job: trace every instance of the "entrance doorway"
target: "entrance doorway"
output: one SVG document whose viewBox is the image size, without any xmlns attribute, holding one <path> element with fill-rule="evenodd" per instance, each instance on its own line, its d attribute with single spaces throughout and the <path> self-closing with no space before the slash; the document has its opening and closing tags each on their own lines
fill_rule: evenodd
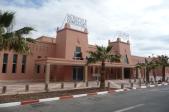
<svg viewBox="0 0 169 112">
<path fill-rule="evenodd" d="M 82 81 L 83 79 L 83 75 L 84 71 L 83 73 L 83 67 L 79 66 L 74 66 L 73 69 L 73 80 L 76 81 Z"/>
<path fill-rule="evenodd" d="M 124 68 L 124 77 L 125 79 L 129 79 L 130 77 L 130 68 Z"/>
</svg>

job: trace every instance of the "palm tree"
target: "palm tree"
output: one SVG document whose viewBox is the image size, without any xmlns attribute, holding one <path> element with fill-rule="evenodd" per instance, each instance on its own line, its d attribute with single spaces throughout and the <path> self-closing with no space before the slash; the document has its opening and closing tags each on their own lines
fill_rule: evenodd
<svg viewBox="0 0 169 112">
<path fill-rule="evenodd" d="M 136 78 L 140 78 L 139 75 L 139 71 L 143 68 L 143 64 L 141 63 L 137 63 L 135 67 L 136 69 Z"/>
<path fill-rule="evenodd" d="M 96 51 L 92 52 L 94 51 L 89 51 L 89 55 L 90 55 L 88 59 L 87 57 L 87 64 L 95 63 L 97 62 L 101 62 L 101 69 L 100 73 L 101 75 L 100 84 L 100 88 L 105 88 L 105 66 L 106 62 L 105 64 L 106 61 L 113 62 L 120 62 L 120 56 L 118 55 L 112 55 L 111 51 L 112 47 L 112 46 L 105 47 L 101 46 L 96 46 Z"/>
<path fill-rule="evenodd" d="M 155 57 L 151 62 L 151 67 L 154 79 L 155 83 L 156 81 L 156 75 L 155 70 L 159 65 L 156 61 Z"/>
<path fill-rule="evenodd" d="M 157 58 L 157 62 L 161 67 L 162 65 L 162 81 L 165 81 L 165 75 L 166 77 L 165 73 L 165 69 L 168 65 L 169 67 L 169 63 L 168 60 L 169 62 L 169 57 L 165 55 L 160 55 L 162 56 L 158 56 Z"/>
<path fill-rule="evenodd" d="M 140 69 L 145 68 L 145 64 L 143 63 L 137 63 L 135 69 L 136 67 L 136 74 L 138 77 L 138 71 L 139 69 L 142 70 Z"/>
<path fill-rule="evenodd" d="M 24 38 L 24 36 L 28 34 L 32 31 L 35 30 L 31 27 L 24 27 L 18 30 L 13 31 L 12 28 L 13 30 L 14 21 L 13 23 L 14 19 L 15 13 L 11 12 L 3 12 L 3 14 L 0 10 L 0 50 L 13 50 L 14 52 L 21 53 L 30 53 L 30 50 L 28 46 L 28 43 L 31 42 L 31 43 L 35 41 L 34 40 L 30 38 Z"/>
<path fill-rule="evenodd" d="M 149 79 L 149 74 L 152 69 L 155 69 L 156 65 L 157 66 L 154 60 L 148 61 L 145 57 L 145 62 L 143 63 L 138 63 L 136 66 L 136 68 L 144 68 L 145 69 L 146 81 L 148 84 L 150 80 Z"/>
</svg>

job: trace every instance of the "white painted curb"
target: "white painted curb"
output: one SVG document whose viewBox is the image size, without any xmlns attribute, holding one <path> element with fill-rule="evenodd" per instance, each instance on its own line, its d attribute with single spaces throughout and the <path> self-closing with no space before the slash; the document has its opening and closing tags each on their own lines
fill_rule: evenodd
<svg viewBox="0 0 169 112">
<path fill-rule="evenodd" d="M 123 89 L 117 89 L 119 90 L 115 90 L 115 92 L 121 92 L 125 90 Z"/>
<path fill-rule="evenodd" d="M 135 87 L 131 88 L 134 89 L 138 89 Z"/>
<path fill-rule="evenodd" d="M 87 94 L 81 94 L 77 95 L 73 95 L 73 98 L 75 98 L 87 96 Z"/>
<path fill-rule="evenodd" d="M 104 91 L 102 92 L 97 92 L 98 95 L 108 94 L 108 91 Z"/>
<path fill-rule="evenodd" d="M 162 84 L 158 84 L 158 86 L 162 86 Z"/>
<path fill-rule="evenodd" d="M 168 83 L 164 83 L 163 85 L 168 85 Z"/>
<path fill-rule="evenodd" d="M 155 87 L 155 85 L 149 85 L 149 87 Z"/>
<path fill-rule="evenodd" d="M 146 86 L 142 86 L 139 88 L 148 88 Z"/>
<path fill-rule="evenodd" d="M 59 97 L 55 97 L 53 98 L 49 98 L 39 99 L 39 102 L 44 102 L 51 101 L 55 101 L 61 99 Z"/>
<path fill-rule="evenodd" d="M 0 108 L 5 107 L 17 106 L 21 105 L 21 102 L 13 102 L 9 103 L 6 103 L 0 104 Z"/>
</svg>

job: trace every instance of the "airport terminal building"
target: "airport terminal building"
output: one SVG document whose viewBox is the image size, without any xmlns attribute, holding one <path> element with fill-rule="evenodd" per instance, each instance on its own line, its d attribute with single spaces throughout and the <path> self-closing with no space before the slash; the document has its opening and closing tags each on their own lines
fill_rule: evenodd
<svg viewBox="0 0 169 112">
<path fill-rule="evenodd" d="M 18 54 L 11 51 L 0 51 L 0 80 L 3 81 L 44 81 L 47 83 L 51 81 L 86 81 L 95 80 L 99 77 L 99 73 L 101 65 L 101 63 L 97 63 L 88 65 L 86 65 L 86 57 L 89 57 L 88 51 L 96 51 L 96 46 L 88 44 L 88 31 L 86 27 L 84 30 L 79 30 L 72 28 L 69 23 L 65 23 L 63 28 L 57 29 L 56 34 L 56 38 L 48 37 L 44 36 L 37 38 L 35 43 L 30 43 L 29 45 L 31 50 L 31 54 L 26 55 L 22 54 Z M 144 57 L 134 56 L 131 54 L 130 45 L 129 41 L 125 42 L 121 41 L 121 39 L 117 37 L 116 41 L 112 41 L 108 40 L 108 45 L 112 45 L 112 54 L 121 54 L 121 61 L 116 63 L 106 62 L 106 79 L 125 79 L 143 77 L 144 75 L 144 70 L 141 70 L 139 75 L 136 70 L 135 65 L 139 62 L 144 62 Z"/>
</svg>

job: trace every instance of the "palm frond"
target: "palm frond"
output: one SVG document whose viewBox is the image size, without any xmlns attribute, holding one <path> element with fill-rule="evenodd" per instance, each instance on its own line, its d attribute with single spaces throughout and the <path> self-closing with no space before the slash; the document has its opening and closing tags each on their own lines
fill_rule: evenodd
<svg viewBox="0 0 169 112">
<path fill-rule="evenodd" d="M 32 31 L 36 31 L 31 27 L 24 27 L 18 30 L 14 31 L 12 31 L 11 26 L 13 26 L 13 21 L 15 13 L 13 12 L 3 12 L 5 13 L 0 13 L 0 50 L 12 50 L 18 53 L 29 53 L 30 51 L 30 49 L 28 45 L 29 42 L 33 43 L 35 42 L 34 39 L 28 38 L 24 38 L 24 35 L 26 35 L 30 33 Z"/>
<path fill-rule="evenodd" d="M 112 47 L 113 46 L 109 46 L 106 48 L 106 52 L 109 53 L 111 51 Z"/>
<path fill-rule="evenodd" d="M 30 38 L 26 38 L 26 41 L 31 43 L 35 43 L 35 39 Z"/>
<path fill-rule="evenodd" d="M 20 29 L 16 31 L 15 30 L 16 35 L 21 35 L 28 34 L 32 31 L 36 31 L 31 27 L 25 27 Z"/>
<path fill-rule="evenodd" d="M 158 56 L 156 61 L 159 65 L 164 66 L 169 66 L 169 57 L 165 55 L 160 55 L 162 56 Z"/>
<path fill-rule="evenodd" d="M 90 51 L 88 52 L 89 54 L 89 58 L 87 59 L 87 63 L 95 63 L 99 61 L 102 62 L 106 61 L 115 62 L 120 62 L 120 56 L 118 55 L 114 55 L 110 54 L 110 52 L 112 48 L 112 46 L 105 47 L 101 46 L 96 46 L 96 51 L 92 52 L 94 51 Z"/>
<path fill-rule="evenodd" d="M 111 62 L 120 62 L 120 60 L 121 56 L 119 55 L 109 55 L 109 59 L 107 59 Z"/>
<path fill-rule="evenodd" d="M 1 25 L 5 27 L 9 27 L 12 23 L 14 18 L 14 14 L 16 13 L 13 12 L 5 12 L 1 14 L 0 19 L 0 25 Z"/>
</svg>

